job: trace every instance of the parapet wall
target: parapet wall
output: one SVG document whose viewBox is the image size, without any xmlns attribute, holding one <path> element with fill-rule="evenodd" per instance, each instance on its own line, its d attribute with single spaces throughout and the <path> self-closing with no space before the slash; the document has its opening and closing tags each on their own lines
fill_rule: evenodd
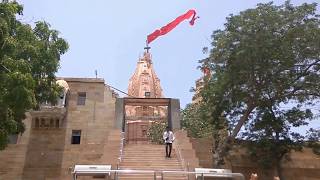
<svg viewBox="0 0 320 180">
<path fill-rule="evenodd" d="M 304 148 L 302 152 L 292 152 L 290 155 L 290 161 L 283 161 L 282 165 L 283 173 L 284 177 L 289 180 L 320 180 L 320 156 L 314 154 L 310 148 Z M 245 149 L 241 148 L 236 148 L 230 154 L 227 164 L 227 168 L 232 169 L 233 172 L 237 172 L 241 173 L 245 175 L 246 179 L 249 179 L 251 173 L 258 173 L 259 177 L 259 180 L 270 180 L 274 175 L 274 170 L 267 170 L 259 168 L 257 164 L 251 161 L 249 157 L 245 153 Z M 190 138 L 194 149 L 195 149 L 197 157 L 199 158 L 199 165 L 204 168 L 213 168 L 212 157 L 212 138 Z"/>
</svg>

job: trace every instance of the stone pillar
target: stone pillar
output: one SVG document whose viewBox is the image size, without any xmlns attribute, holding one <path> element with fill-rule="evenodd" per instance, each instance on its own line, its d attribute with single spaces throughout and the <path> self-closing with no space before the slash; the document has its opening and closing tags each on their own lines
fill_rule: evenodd
<svg viewBox="0 0 320 180">
<path fill-rule="evenodd" d="M 124 118 L 125 114 L 123 113 L 125 113 L 124 100 L 123 98 L 116 98 L 115 109 L 115 117 L 116 115 L 115 122 L 115 128 L 120 129 L 121 129 L 123 133 L 125 130 L 125 123 Z"/>
<path fill-rule="evenodd" d="M 180 103 L 179 99 L 170 99 L 170 103 L 168 107 L 169 123 L 168 121 L 169 127 L 170 127 L 174 130 L 179 129 L 181 128 L 180 121 L 181 117 L 180 116 Z"/>
</svg>

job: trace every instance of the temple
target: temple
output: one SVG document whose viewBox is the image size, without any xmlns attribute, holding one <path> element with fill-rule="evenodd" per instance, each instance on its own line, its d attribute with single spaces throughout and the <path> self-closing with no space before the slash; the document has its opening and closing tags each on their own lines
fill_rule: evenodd
<svg viewBox="0 0 320 180">
<path fill-rule="evenodd" d="M 142 98 L 164 98 L 163 92 L 160 84 L 160 80 L 157 75 L 153 67 L 152 58 L 150 53 L 147 51 L 143 53 L 143 57 L 139 58 L 135 71 L 129 81 L 128 92 L 129 97 Z M 148 141 L 147 135 L 147 131 L 152 123 L 156 121 L 165 123 L 167 116 L 167 108 L 163 106 L 127 106 L 125 110 L 126 111 L 127 135 L 126 139 L 130 142 L 144 141 Z"/>
</svg>

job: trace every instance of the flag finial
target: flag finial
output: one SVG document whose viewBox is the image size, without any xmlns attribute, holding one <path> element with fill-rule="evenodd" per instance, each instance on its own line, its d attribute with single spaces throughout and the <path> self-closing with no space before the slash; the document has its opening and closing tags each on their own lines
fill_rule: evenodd
<svg viewBox="0 0 320 180">
<path fill-rule="evenodd" d="M 143 48 L 145 49 L 148 54 L 149 50 L 150 49 L 152 48 L 150 47 L 149 46 L 147 40 L 146 43 L 146 47 Z"/>
</svg>

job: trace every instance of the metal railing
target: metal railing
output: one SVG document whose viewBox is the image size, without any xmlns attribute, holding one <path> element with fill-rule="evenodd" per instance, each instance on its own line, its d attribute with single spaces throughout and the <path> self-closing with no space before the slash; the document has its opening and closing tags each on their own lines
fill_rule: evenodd
<svg viewBox="0 0 320 180">
<path fill-rule="evenodd" d="M 122 161 L 124 148 L 125 140 L 125 132 L 121 132 L 121 139 L 119 152 L 119 156 L 117 164 L 117 171 L 119 168 L 119 166 Z"/>
<path fill-rule="evenodd" d="M 121 132 L 121 136 L 120 145 L 119 155 L 116 169 L 119 170 L 120 163 L 122 162 L 123 154 L 125 139 L 125 132 Z M 115 180 L 116 178 L 117 172 L 116 174 L 115 172 Z"/>
<path fill-rule="evenodd" d="M 226 173 L 206 172 L 199 172 L 179 171 L 159 170 L 160 171 L 154 170 L 106 170 L 104 171 L 97 172 L 87 171 L 83 171 L 79 172 L 75 171 L 73 173 L 73 180 L 77 180 L 78 175 L 79 176 L 89 176 L 104 175 L 108 175 L 111 177 L 113 173 L 114 175 L 114 179 L 117 180 L 119 179 L 119 174 L 126 174 L 135 175 L 140 174 L 153 176 L 153 180 L 157 180 L 160 178 L 161 180 L 165 180 L 165 176 L 171 177 L 168 175 L 193 175 L 198 178 L 196 179 L 204 180 L 204 177 L 219 177 L 230 178 L 240 180 L 245 180 L 244 176 L 240 173 Z M 160 176 L 157 175 L 161 174 L 160 175 Z"/>
</svg>

